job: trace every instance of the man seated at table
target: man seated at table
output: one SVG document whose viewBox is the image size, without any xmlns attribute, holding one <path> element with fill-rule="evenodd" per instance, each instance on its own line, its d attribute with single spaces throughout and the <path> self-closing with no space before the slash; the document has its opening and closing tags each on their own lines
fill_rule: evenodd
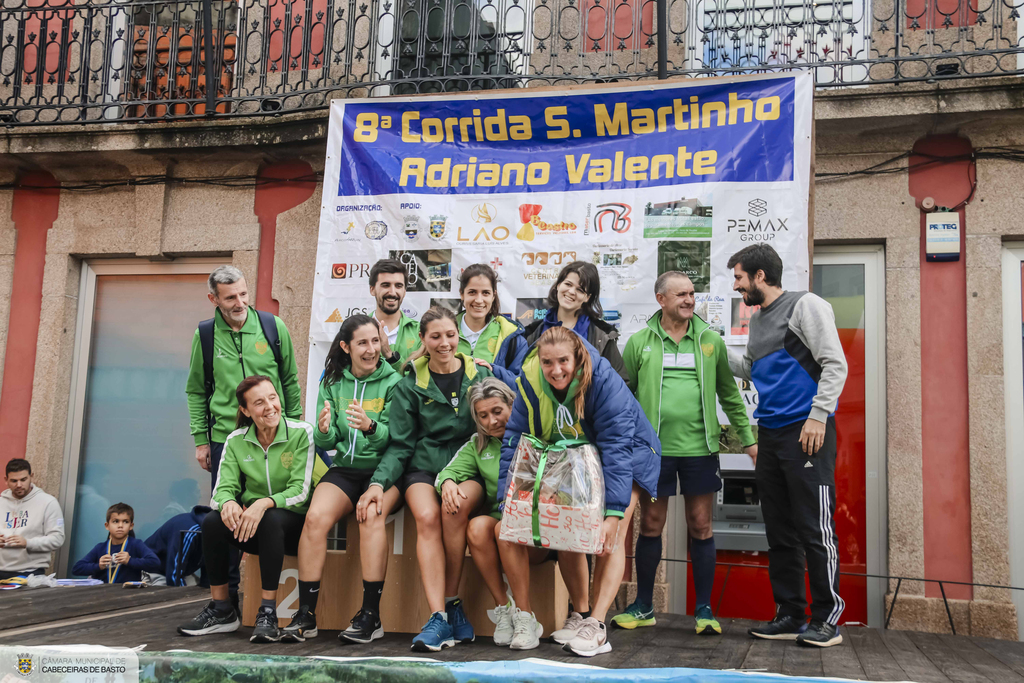
<svg viewBox="0 0 1024 683">
<path fill-rule="evenodd" d="M 0 580 L 21 576 L 45 573 L 51 562 L 51 553 L 62 546 L 65 536 L 62 512 L 56 499 L 33 484 L 31 463 L 24 459 L 17 458 L 7 462 L 5 470 L 6 490 L 0 493 Z"/>
</svg>

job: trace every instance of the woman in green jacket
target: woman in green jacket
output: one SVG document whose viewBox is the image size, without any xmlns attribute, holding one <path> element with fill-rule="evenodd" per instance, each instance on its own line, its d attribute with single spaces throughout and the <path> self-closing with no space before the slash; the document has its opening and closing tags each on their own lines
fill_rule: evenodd
<svg viewBox="0 0 1024 683">
<path fill-rule="evenodd" d="M 515 397 L 514 392 L 502 381 L 492 376 L 476 384 L 470 389 L 469 400 L 477 432 L 438 475 L 436 487 L 442 498 L 442 523 L 446 540 L 459 534 L 468 541 L 473 559 L 495 601 L 495 629 L 493 637 L 495 644 L 513 649 L 532 649 L 538 647 L 543 628 L 529 609 L 518 609 L 514 601 L 508 599 L 499 556 L 497 537 L 501 515 L 497 493 L 502 439 Z M 538 564 L 549 558 L 549 552 L 544 548 L 524 548 L 531 564 Z M 485 491 L 483 502 L 476 510 L 470 510 L 470 500 L 477 500 L 481 480 Z M 467 525 L 459 522 L 459 517 L 472 512 L 480 512 Z"/>
<path fill-rule="evenodd" d="M 262 591 L 262 599 L 250 641 L 263 643 L 280 641 L 276 610 L 276 595 L 285 554 L 296 554 L 313 482 L 317 459 L 311 424 L 284 418 L 278 391 L 269 377 L 256 375 L 244 379 L 235 390 L 238 403 L 237 429 L 227 436 L 218 469 L 210 511 L 202 523 L 203 551 L 211 588 L 211 601 L 194 619 L 178 628 L 180 634 L 193 636 L 235 631 L 240 624 L 228 594 L 229 545 L 258 556 Z"/>
<path fill-rule="evenodd" d="M 434 488 L 435 478 L 475 430 L 467 400 L 470 386 L 491 375 L 490 369 L 457 352 L 459 337 L 454 315 L 447 308 L 431 307 L 420 319 L 421 347 L 406 360 L 405 374 L 396 387 L 390 413 L 391 442 L 357 507 L 372 515 L 382 512 L 387 490 L 397 483 L 414 517 L 417 530 L 417 554 L 423 586 L 432 615 L 420 634 L 413 639 L 413 650 L 435 651 L 474 639 L 474 632 L 466 617 L 457 593 L 464 559 L 465 542 L 463 537 L 461 553 L 454 552 L 442 536 L 440 500 Z M 478 505 L 483 494 L 480 486 L 474 500 L 466 501 L 471 509 Z"/>
<path fill-rule="evenodd" d="M 319 448 L 335 451 L 333 465 L 317 486 L 309 508 L 298 549 L 299 610 L 282 634 L 282 641 L 299 642 L 317 635 L 316 610 L 326 555 L 328 532 L 342 519 L 354 511 L 389 443 L 389 409 L 395 386 L 401 378 L 392 367 L 381 359 L 381 332 L 376 321 L 366 315 L 354 315 L 345 320 L 336 336 L 326 359 L 324 376 L 320 383 L 317 405 L 321 408 L 313 438 Z M 385 520 L 400 500 L 398 489 L 392 485 L 383 495 L 380 514 L 368 515 L 358 512 L 360 555 L 363 583 L 363 605 L 347 629 L 338 635 L 342 642 L 367 643 L 384 636 L 379 617 L 380 598 L 385 578 L 388 556 Z"/>
</svg>

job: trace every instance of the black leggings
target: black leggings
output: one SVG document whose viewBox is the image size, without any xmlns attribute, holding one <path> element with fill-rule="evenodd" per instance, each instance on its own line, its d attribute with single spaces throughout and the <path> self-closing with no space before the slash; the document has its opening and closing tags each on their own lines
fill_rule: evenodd
<svg viewBox="0 0 1024 683">
<path fill-rule="evenodd" d="M 253 537 L 243 543 L 235 539 L 231 530 L 223 523 L 219 511 L 211 511 L 205 518 L 202 525 L 203 550 L 210 586 L 227 584 L 229 579 L 229 548 L 234 546 L 247 553 L 258 555 L 260 568 L 262 589 L 266 591 L 277 591 L 285 554 L 296 556 L 305 519 L 304 515 L 272 507 L 265 512 Z"/>
</svg>

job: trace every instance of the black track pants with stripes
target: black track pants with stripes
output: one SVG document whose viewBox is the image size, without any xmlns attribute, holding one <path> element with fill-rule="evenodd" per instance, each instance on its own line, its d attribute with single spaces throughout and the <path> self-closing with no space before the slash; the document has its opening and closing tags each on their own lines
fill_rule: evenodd
<svg viewBox="0 0 1024 683">
<path fill-rule="evenodd" d="M 805 560 L 810 584 L 812 619 L 837 624 L 845 605 L 839 594 L 839 561 L 834 519 L 835 499 L 836 434 L 834 417 L 827 420 L 824 446 L 811 458 L 802 451 L 799 438 L 804 421 L 774 429 L 760 427 L 758 432 L 759 448 L 756 469 L 756 479 L 769 547 L 769 574 L 775 602 L 780 615 L 804 618 L 806 607 L 804 572 Z"/>
</svg>

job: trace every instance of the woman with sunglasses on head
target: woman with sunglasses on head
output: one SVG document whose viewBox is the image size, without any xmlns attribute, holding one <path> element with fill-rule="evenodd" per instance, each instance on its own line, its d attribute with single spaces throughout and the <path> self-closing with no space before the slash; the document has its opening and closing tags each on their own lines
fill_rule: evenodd
<svg viewBox="0 0 1024 683">
<path fill-rule="evenodd" d="M 500 314 L 500 304 L 497 289 L 497 276 L 493 269 L 487 265 L 479 263 L 468 266 L 462 273 L 459 282 L 459 290 L 462 311 L 456 316 L 460 335 L 459 352 L 488 363 L 494 375 L 512 387 L 529 346 L 523 334 L 523 327 Z"/>
<path fill-rule="evenodd" d="M 300 642 L 317 635 L 316 611 L 327 548 L 327 534 L 341 520 L 354 511 L 389 443 L 389 407 L 400 376 L 381 356 L 381 331 L 378 323 L 367 315 L 353 315 L 343 322 L 328 353 L 318 395 L 319 418 L 314 430 L 314 441 L 319 448 L 335 451 L 333 465 L 323 477 L 314 491 L 298 548 L 299 610 L 282 633 L 283 642 Z M 381 514 L 357 514 L 363 589 L 363 606 L 338 638 L 343 642 L 366 643 L 384 636 L 379 614 L 388 558 L 386 518 L 400 503 L 399 490 L 393 486 L 384 493 Z"/>
<path fill-rule="evenodd" d="M 603 320 L 603 311 L 600 301 L 600 279 L 596 265 L 582 261 L 574 261 L 563 267 L 547 296 L 548 311 L 543 319 L 535 321 L 526 327 L 525 335 L 531 349 L 544 332 L 554 327 L 564 327 L 576 332 L 598 351 L 599 355 L 607 360 L 615 372 L 628 382 L 628 376 L 623 359 L 617 345 L 619 334 L 616 328 Z"/>
<path fill-rule="evenodd" d="M 508 471 L 522 434 L 529 434 L 547 443 L 570 439 L 584 439 L 599 450 L 605 482 L 605 518 L 600 530 L 603 548 L 594 563 L 592 608 L 588 615 L 579 611 L 584 608 L 574 601 L 575 610 L 552 638 L 577 655 L 590 656 L 611 651 L 604 619 L 620 585 L 625 566 L 625 535 L 640 495 L 654 496 L 660 471 L 661 446 L 656 433 L 626 385 L 606 359 L 576 333 L 564 327 L 552 327 L 542 334 L 525 360 L 517 385 L 519 392 L 502 441 L 499 492 L 506 491 Z M 513 596 L 517 604 L 529 603 L 521 594 L 529 589 L 528 564 L 522 561 L 527 546 L 500 543 L 503 564 L 512 581 Z M 584 555 L 559 551 L 559 564 L 570 593 L 589 580 Z"/>
<path fill-rule="evenodd" d="M 434 306 L 420 317 L 419 329 L 422 345 L 407 360 L 403 369 L 404 375 L 396 387 L 390 409 L 390 443 L 357 507 L 357 514 L 382 515 L 387 490 L 397 485 L 414 517 L 417 534 L 416 549 L 424 590 L 431 613 L 430 619 L 413 641 L 413 650 L 435 652 L 459 642 L 470 642 L 476 637 L 457 596 L 465 556 L 465 538 L 462 534 L 461 551 L 442 535 L 441 502 L 434 485 L 438 474 L 475 431 L 467 396 L 472 385 L 491 376 L 490 370 L 457 351 L 459 336 L 454 314 L 448 309 Z M 468 524 L 469 513 L 483 498 L 483 485 L 478 481 L 468 483 L 466 508 L 460 513 Z"/>
</svg>

